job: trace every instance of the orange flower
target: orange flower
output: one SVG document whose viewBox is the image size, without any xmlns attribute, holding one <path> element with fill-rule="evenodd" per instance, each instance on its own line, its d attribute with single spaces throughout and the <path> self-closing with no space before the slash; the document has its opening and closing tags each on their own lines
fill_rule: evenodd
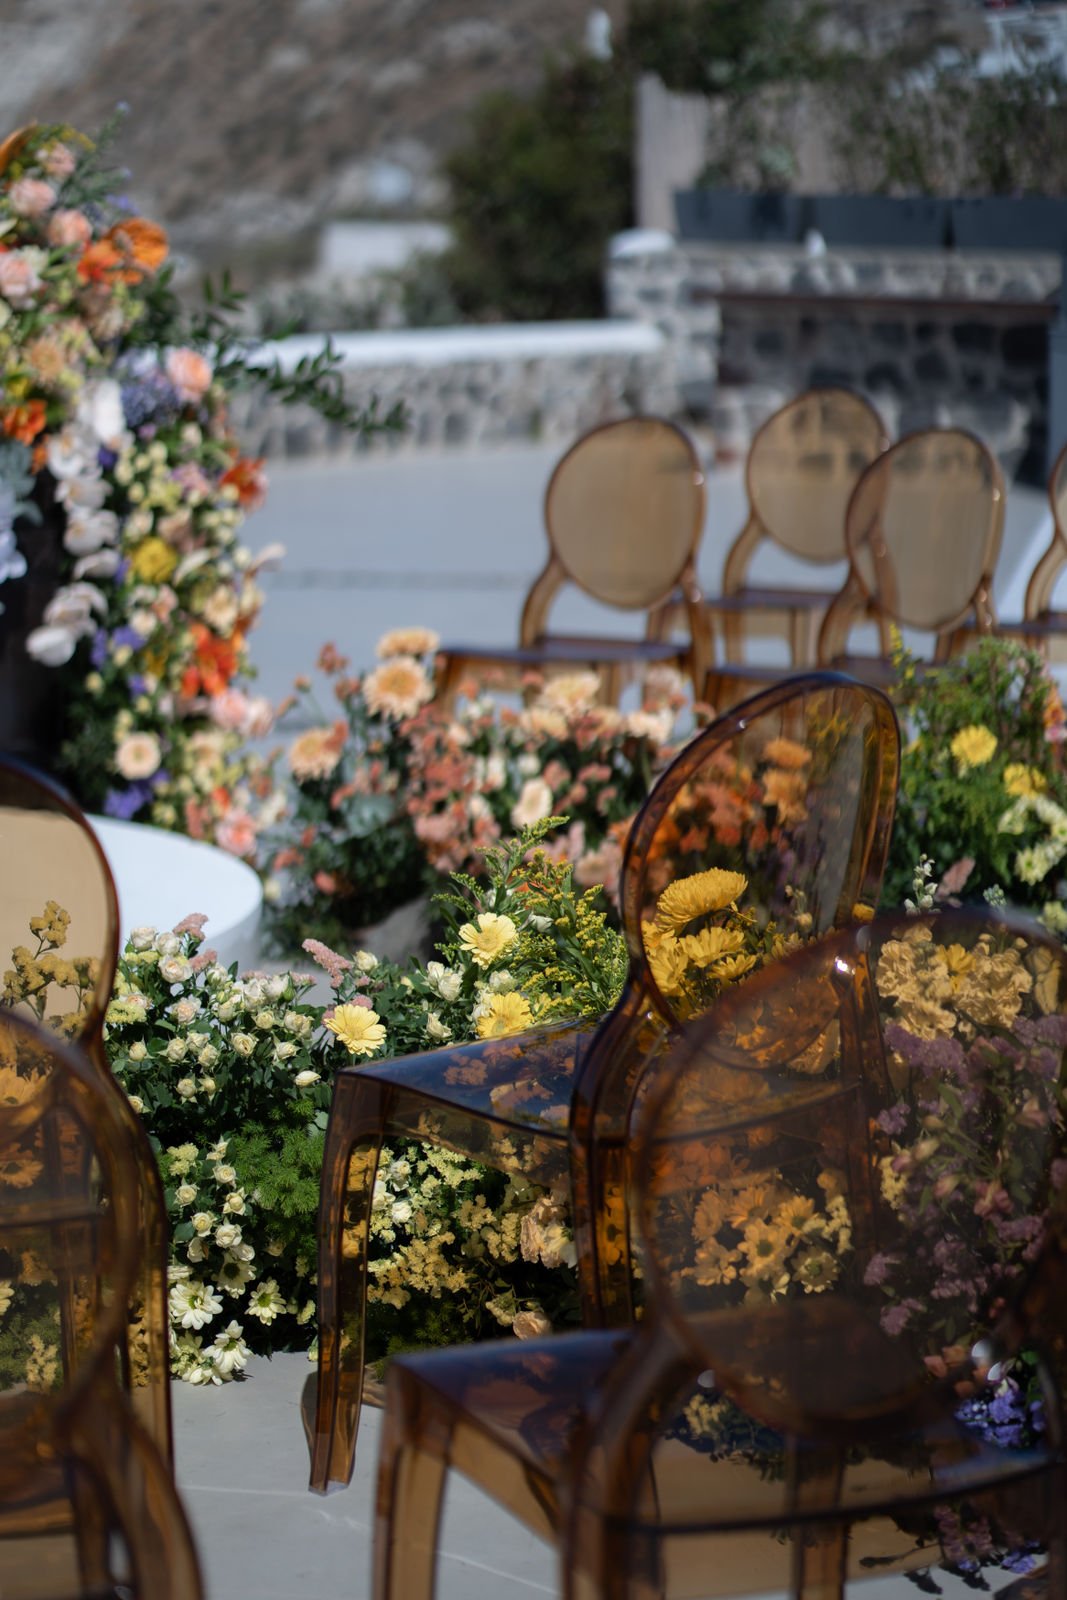
<svg viewBox="0 0 1067 1600">
<path fill-rule="evenodd" d="M 5 435 L 22 443 L 29 445 L 46 426 L 46 403 L 40 399 L 32 399 L 24 404 L 11 407 L 4 412 L 1 425 Z"/>
<path fill-rule="evenodd" d="M 243 637 L 239 628 L 229 639 L 219 638 L 201 623 L 192 623 L 191 630 L 196 645 L 194 661 L 182 672 L 181 691 L 183 697 L 190 699 L 201 693 L 211 696 L 219 694 L 225 689 L 236 672 L 243 643 Z"/>
<path fill-rule="evenodd" d="M 250 510 L 258 507 L 264 501 L 266 490 L 266 478 L 263 470 L 264 458 L 238 458 L 221 478 L 220 482 L 223 487 L 231 485 L 237 489 L 239 503 L 242 508 Z"/>
<path fill-rule="evenodd" d="M 122 277 L 123 256 L 106 237 L 87 246 L 78 261 L 76 272 L 79 278 L 88 283 L 105 283 L 117 276 Z"/>
<path fill-rule="evenodd" d="M 116 250 L 124 264 L 123 282 L 137 282 L 144 274 L 156 272 L 166 259 L 169 247 L 166 231 L 160 226 L 143 218 L 127 218 L 108 229 L 102 237 L 101 243 L 108 243 Z"/>
</svg>

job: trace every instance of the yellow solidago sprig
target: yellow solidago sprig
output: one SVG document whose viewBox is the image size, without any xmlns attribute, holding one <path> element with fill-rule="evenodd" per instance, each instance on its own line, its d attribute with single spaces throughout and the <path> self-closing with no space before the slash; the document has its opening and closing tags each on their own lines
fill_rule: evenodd
<svg viewBox="0 0 1067 1600">
<path fill-rule="evenodd" d="M 755 912 L 737 905 L 749 885 L 745 875 L 715 868 L 672 881 L 660 894 L 652 917 L 643 923 L 644 946 L 654 982 L 677 1015 L 685 1018 L 704 1011 L 725 987 L 742 979 L 749 971 L 783 952 L 786 943 L 772 922 L 761 928 Z"/>
<path fill-rule="evenodd" d="M 66 1037 L 76 1037 L 82 1030 L 91 1008 L 94 989 L 99 973 L 99 961 L 96 957 L 82 956 L 69 957 L 59 953 L 66 942 L 71 916 L 54 900 L 48 900 L 41 915 L 29 918 L 31 945 L 17 945 L 11 952 L 11 967 L 4 971 L 0 1001 L 6 1008 L 21 1009 Z M 64 1006 L 60 994 L 62 990 L 73 991 L 73 1006 Z"/>
</svg>

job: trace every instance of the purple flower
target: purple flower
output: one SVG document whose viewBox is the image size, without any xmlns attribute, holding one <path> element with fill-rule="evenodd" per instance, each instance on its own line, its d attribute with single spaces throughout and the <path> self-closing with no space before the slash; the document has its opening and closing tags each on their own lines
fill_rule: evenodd
<svg viewBox="0 0 1067 1600">
<path fill-rule="evenodd" d="M 153 366 L 141 372 L 132 371 L 121 380 L 121 400 L 127 426 L 140 431 L 147 426 L 156 427 L 173 419 L 179 414 L 181 406 L 177 391 L 161 368 Z"/>
<path fill-rule="evenodd" d="M 144 641 L 141 634 L 128 625 L 122 625 L 115 629 L 111 636 L 111 643 L 113 648 L 126 646 L 133 650 L 139 650 Z"/>
<path fill-rule="evenodd" d="M 105 629 L 99 629 L 94 636 L 90 651 L 90 662 L 95 669 L 100 670 L 106 664 L 108 652 L 108 636 Z"/>
<path fill-rule="evenodd" d="M 131 784 L 125 790 L 109 789 L 105 797 L 103 809 L 105 815 L 121 820 L 131 820 L 151 799 L 153 791 L 150 783 L 139 781 Z"/>
<path fill-rule="evenodd" d="M 879 1128 L 888 1135 L 893 1136 L 900 1134 L 905 1130 L 909 1119 L 909 1108 L 906 1101 L 901 1100 L 894 1106 L 878 1114 L 876 1121 Z"/>
<path fill-rule="evenodd" d="M 128 692 L 135 697 L 145 693 L 146 685 L 144 677 L 139 674 L 133 674 L 127 681 Z"/>
<path fill-rule="evenodd" d="M 102 445 L 98 451 L 98 464 L 103 471 L 109 471 L 114 467 L 119 457 L 116 452 Z"/>
</svg>

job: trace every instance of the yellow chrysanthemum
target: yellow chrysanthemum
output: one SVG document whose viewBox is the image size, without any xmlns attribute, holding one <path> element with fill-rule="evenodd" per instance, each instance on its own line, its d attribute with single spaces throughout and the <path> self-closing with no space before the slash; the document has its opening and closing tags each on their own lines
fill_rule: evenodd
<svg viewBox="0 0 1067 1600">
<path fill-rule="evenodd" d="M 665 996 L 681 992 L 689 966 L 687 955 L 672 935 L 667 935 L 654 943 L 646 942 L 646 951 L 652 977 L 661 993 Z"/>
<path fill-rule="evenodd" d="M 486 968 L 493 964 L 517 935 L 517 928 L 510 917 L 489 912 L 479 913 L 475 922 L 464 924 L 459 931 L 459 940 L 464 949 L 469 952 L 474 963 L 481 968 Z"/>
<path fill-rule="evenodd" d="M 178 552 L 160 537 L 153 535 L 141 541 L 130 557 L 130 567 L 133 574 L 144 583 L 161 584 L 169 580 L 178 564 Z"/>
<path fill-rule="evenodd" d="M 722 910 L 738 900 L 747 887 L 747 878 L 742 874 L 714 868 L 676 881 L 669 885 L 659 897 L 656 910 L 656 920 L 660 927 L 676 932 L 682 929 L 691 921 L 705 914 Z"/>
<path fill-rule="evenodd" d="M 386 1031 L 377 1013 L 372 1009 L 351 1004 L 344 1004 L 337 1007 L 331 1017 L 326 1021 L 326 1027 L 335 1034 L 352 1056 L 370 1056 L 385 1043 Z"/>
<path fill-rule="evenodd" d="M 757 965 L 757 957 L 752 955 L 737 955 L 728 957 L 717 966 L 714 975 L 724 984 L 735 982 Z"/>
<path fill-rule="evenodd" d="M 1027 797 L 1043 792 L 1047 787 L 1046 780 L 1041 772 L 1022 763 L 1011 763 L 1004 769 L 1003 780 L 1004 788 L 1010 797 Z"/>
<path fill-rule="evenodd" d="M 504 1037 L 524 1031 L 533 1025 L 533 1013 L 525 997 L 515 991 L 505 994 L 495 994 L 488 997 L 485 1007 L 477 1021 L 477 1035 L 483 1039 Z"/>
<path fill-rule="evenodd" d="M 737 929 L 729 930 L 717 927 L 709 927 L 694 935 L 686 937 L 678 942 L 689 963 L 700 968 L 706 968 L 726 957 L 735 955 L 744 947 L 744 931 Z"/>
<path fill-rule="evenodd" d="M 957 764 L 957 768 L 961 775 L 972 769 L 986 765 L 992 759 L 997 747 L 997 738 L 986 726 L 973 724 L 960 730 L 951 741 L 950 751 Z"/>
<path fill-rule="evenodd" d="M 786 737 L 782 736 L 768 742 L 763 751 L 763 759 L 777 766 L 790 770 L 797 770 L 808 764 L 811 759 L 811 752 L 802 745 Z"/>
</svg>

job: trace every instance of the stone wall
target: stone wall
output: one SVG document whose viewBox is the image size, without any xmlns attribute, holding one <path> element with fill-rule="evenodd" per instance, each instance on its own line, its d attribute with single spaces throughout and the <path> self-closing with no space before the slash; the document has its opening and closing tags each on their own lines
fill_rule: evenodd
<svg viewBox="0 0 1067 1600">
<path fill-rule="evenodd" d="M 723 458 L 743 455 L 754 427 L 781 402 L 813 383 L 842 382 L 866 392 L 882 410 L 893 434 L 937 422 L 971 427 L 990 442 L 1008 471 L 1040 478 L 1045 463 L 1048 389 L 1047 337 L 1059 290 L 1061 264 L 1058 256 L 945 251 L 833 250 L 813 256 L 794 246 L 718 246 L 654 236 L 617 240 L 608 268 L 609 305 L 614 316 L 648 319 L 676 346 L 680 386 L 692 412 L 709 416 Z"/>
<path fill-rule="evenodd" d="M 324 420 L 308 408 L 284 406 L 252 394 L 237 397 L 232 413 L 246 450 L 270 457 L 343 456 L 369 449 L 401 451 L 428 447 L 494 445 L 532 438 L 569 442 L 581 431 L 608 418 L 636 411 L 673 413 L 677 408 L 676 346 L 648 318 L 629 322 L 539 324 L 421 330 L 343 335 L 334 339 L 347 392 L 360 404 L 375 394 L 384 413 L 399 399 L 409 408 L 410 424 L 404 433 L 363 440 Z M 292 338 L 274 347 L 287 368 L 320 348 L 320 339 Z"/>
</svg>

